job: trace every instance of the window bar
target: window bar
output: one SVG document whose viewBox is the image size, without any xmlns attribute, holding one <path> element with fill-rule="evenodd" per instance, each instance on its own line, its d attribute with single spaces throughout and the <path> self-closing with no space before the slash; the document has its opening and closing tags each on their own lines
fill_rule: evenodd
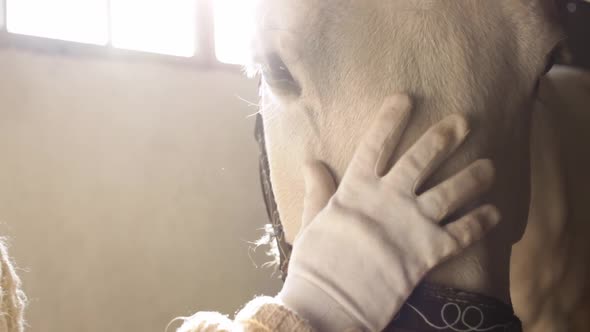
<svg viewBox="0 0 590 332">
<path fill-rule="evenodd" d="M 215 50 L 214 27 L 214 8 L 212 0 L 196 0 L 197 4 L 196 8 L 197 12 L 195 13 L 196 17 L 195 29 L 197 30 L 195 35 L 196 37 L 196 53 L 197 59 L 207 65 L 213 65 L 216 63 Z"/>
<path fill-rule="evenodd" d="M 6 0 L 0 0 L 0 33 L 4 33 L 7 32 L 7 9 Z"/>
<path fill-rule="evenodd" d="M 107 42 L 105 46 L 109 48 L 112 48 L 112 10 L 111 4 L 112 6 L 112 0 L 104 0 L 106 1 L 107 11 Z"/>
</svg>

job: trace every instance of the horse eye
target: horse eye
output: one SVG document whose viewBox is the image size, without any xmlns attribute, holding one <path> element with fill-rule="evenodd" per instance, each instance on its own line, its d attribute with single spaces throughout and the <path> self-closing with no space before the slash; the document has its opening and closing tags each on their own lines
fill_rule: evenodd
<svg viewBox="0 0 590 332">
<path fill-rule="evenodd" d="M 293 92 L 300 93 L 300 88 L 288 68 L 278 54 L 271 54 L 266 57 L 265 64 L 262 65 L 261 72 L 264 82 L 274 89 L 278 89 L 284 92 Z"/>
</svg>

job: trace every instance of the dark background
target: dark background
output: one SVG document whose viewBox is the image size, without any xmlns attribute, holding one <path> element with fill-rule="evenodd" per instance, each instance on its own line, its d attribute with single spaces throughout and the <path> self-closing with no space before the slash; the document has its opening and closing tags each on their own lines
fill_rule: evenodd
<svg viewBox="0 0 590 332">
<path fill-rule="evenodd" d="M 567 55 L 560 62 L 590 69 L 590 3 L 580 0 L 568 1 L 562 5 L 566 8 L 562 8 L 568 39 L 566 43 L 569 55 Z"/>
</svg>

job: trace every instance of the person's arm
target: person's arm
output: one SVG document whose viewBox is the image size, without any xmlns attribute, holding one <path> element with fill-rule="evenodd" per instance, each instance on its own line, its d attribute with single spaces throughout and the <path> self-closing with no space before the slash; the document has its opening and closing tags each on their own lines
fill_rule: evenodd
<svg viewBox="0 0 590 332">
<path fill-rule="evenodd" d="M 228 317 L 217 312 L 200 312 L 188 318 L 183 318 L 184 323 L 176 332 L 232 332 L 236 331 L 253 332 L 285 331 L 294 332 L 312 332 L 313 330 L 307 321 L 286 306 L 278 299 L 271 297 L 258 297 L 247 304 L 243 309 L 239 311 L 234 320 L 230 320 Z"/>
</svg>

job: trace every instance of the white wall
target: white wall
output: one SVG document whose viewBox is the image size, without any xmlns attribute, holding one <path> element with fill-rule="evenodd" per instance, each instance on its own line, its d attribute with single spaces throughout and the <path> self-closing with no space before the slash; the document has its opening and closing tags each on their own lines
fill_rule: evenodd
<svg viewBox="0 0 590 332">
<path fill-rule="evenodd" d="M 0 234 L 9 237 L 10 249 L 18 264 L 30 302 L 27 314 L 30 331 L 162 331 L 172 318 L 199 310 L 220 310 L 231 314 L 255 294 L 275 294 L 279 283 L 269 269 L 256 269 L 248 255 L 249 242 L 256 239 L 266 218 L 259 187 L 257 168 L 257 148 L 252 134 L 254 119 L 246 117 L 257 110 L 236 97 L 257 101 L 256 83 L 230 71 L 205 71 L 185 66 L 142 61 L 112 60 L 31 53 L 24 50 L 0 49 Z M 258 255 L 257 263 L 266 261 Z"/>
</svg>

